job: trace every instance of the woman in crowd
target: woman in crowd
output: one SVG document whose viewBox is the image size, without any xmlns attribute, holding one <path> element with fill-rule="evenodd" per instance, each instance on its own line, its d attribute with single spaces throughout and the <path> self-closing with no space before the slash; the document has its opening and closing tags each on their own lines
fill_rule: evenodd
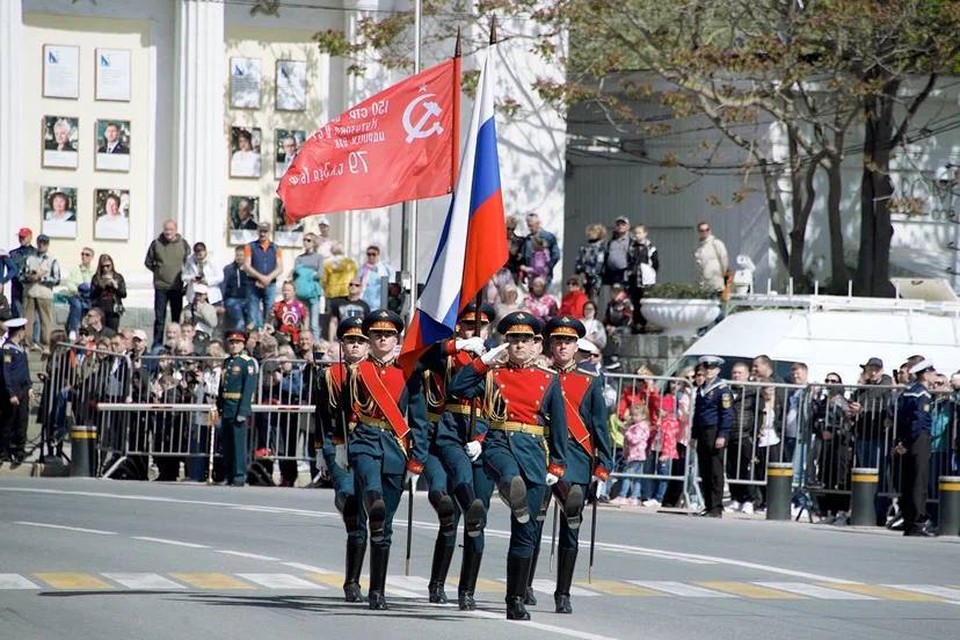
<svg viewBox="0 0 960 640">
<path fill-rule="evenodd" d="M 91 280 L 91 300 L 93 308 L 98 308 L 102 312 L 105 326 L 116 332 L 119 327 L 121 317 L 124 311 L 122 300 L 128 295 L 123 275 L 115 271 L 112 257 L 108 254 L 100 254 L 97 270 Z"/>
<path fill-rule="evenodd" d="M 850 474 L 852 457 L 851 424 L 849 402 L 840 374 L 833 372 L 827 374 L 824 381 L 826 386 L 815 396 L 813 410 L 814 456 L 816 471 L 807 473 L 816 478 L 815 483 L 818 495 L 817 503 L 822 517 L 833 519 L 849 511 Z"/>
<path fill-rule="evenodd" d="M 588 301 L 583 306 L 583 316 L 582 321 L 585 328 L 586 332 L 584 337 L 595 345 L 602 351 L 607 345 L 607 335 L 606 330 L 603 324 L 597 317 L 597 307 L 594 301 Z"/>
</svg>

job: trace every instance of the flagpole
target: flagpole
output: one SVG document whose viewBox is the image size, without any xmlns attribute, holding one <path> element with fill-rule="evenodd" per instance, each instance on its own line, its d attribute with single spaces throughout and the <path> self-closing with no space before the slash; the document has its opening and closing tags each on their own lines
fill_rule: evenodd
<svg viewBox="0 0 960 640">
<path fill-rule="evenodd" d="M 402 225 L 404 233 L 401 270 L 407 273 L 410 279 L 410 313 L 412 317 L 418 295 L 417 264 L 417 233 L 419 206 L 417 200 L 402 203 Z M 421 0 L 415 0 L 414 5 L 414 75 L 421 71 L 421 23 L 422 11 Z"/>
</svg>

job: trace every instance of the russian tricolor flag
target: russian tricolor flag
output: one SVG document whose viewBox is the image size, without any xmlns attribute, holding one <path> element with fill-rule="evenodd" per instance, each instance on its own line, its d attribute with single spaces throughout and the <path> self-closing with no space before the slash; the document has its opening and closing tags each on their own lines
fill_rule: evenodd
<svg viewBox="0 0 960 640">
<path fill-rule="evenodd" d="M 413 320 L 407 331 L 399 361 L 409 371 L 420 355 L 432 344 L 451 337 L 454 333 L 458 315 L 506 262 L 508 254 L 499 168 L 493 94 L 496 45 L 490 45 L 478 82 L 478 92 L 473 111 L 456 187 L 426 283 L 417 303 Z"/>
</svg>

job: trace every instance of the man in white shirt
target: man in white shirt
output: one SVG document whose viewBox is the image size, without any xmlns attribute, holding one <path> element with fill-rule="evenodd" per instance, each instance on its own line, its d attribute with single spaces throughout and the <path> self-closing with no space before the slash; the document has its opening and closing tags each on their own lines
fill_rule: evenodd
<svg viewBox="0 0 960 640">
<path fill-rule="evenodd" d="M 188 304 L 192 303 L 195 295 L 194 285 L 200 283 L 208 287 L 208 302 L 214 306 L 222 302 L 222 293 L 219 286 L 223 278 L 223 268 L 213 258 L 209 253 L 204 242 L 196 242 L 193 246 L 193 252 L 187 257 L 183 272 L 183 280 L 186 285 L 185 297 Z"/>
</svg>

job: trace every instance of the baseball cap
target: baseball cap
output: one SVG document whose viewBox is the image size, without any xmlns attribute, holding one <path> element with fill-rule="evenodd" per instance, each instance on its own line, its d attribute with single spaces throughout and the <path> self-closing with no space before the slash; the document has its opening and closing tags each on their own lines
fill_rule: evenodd
<svg viewBox="0 0 960 640">
<path fill-rule="evenodd" d="M 869 361 L 859 366 L 862 368 L 875 367 L 879 369 L 883 369 L 883 361 L 878 357 L 872 357 L 867 360 Z"/>
<path fill-rule="evenodd" d="M 317 224 L 319 225 L 323 225 L 330 226 L 330 221 L 329 219 L 326 215 L 322 215 L 317 218 Z"/>
<path fill-rule="evenodd" d="M 48 235 L 44 234 L 40 234 L 37 238 L 36 240 L 38 244 L 41 243 L 49 243 L 50 239 Z"/>
<path fill-rule="evenodd" d="M 132 333 L 132 339 L 137 339 L 146 342 L 147 338 L 146 332 L 141 329 L 135 329 Z"/>
<path fill-rule="evenodd" d="M 623 222 L 624 223 L 629 225 L 630 222 L 628 218 L 624 216 L 619 216 L 615 219 L 615 223 Z"/>
<path fill-rule="evenodd" d="M 209 294 L 209 289 L 207 285 L 200 283 L 196 283 L 193 288 L 195 294 Z"/>
<path fill-rule="evenodd" d="M 24 227 L 19 229 L 18 234 L 18 238 L 22 239 L 23 238 L 30 236 L 32 236 L 32 231 L 30 228 Z"/>
</svg>

